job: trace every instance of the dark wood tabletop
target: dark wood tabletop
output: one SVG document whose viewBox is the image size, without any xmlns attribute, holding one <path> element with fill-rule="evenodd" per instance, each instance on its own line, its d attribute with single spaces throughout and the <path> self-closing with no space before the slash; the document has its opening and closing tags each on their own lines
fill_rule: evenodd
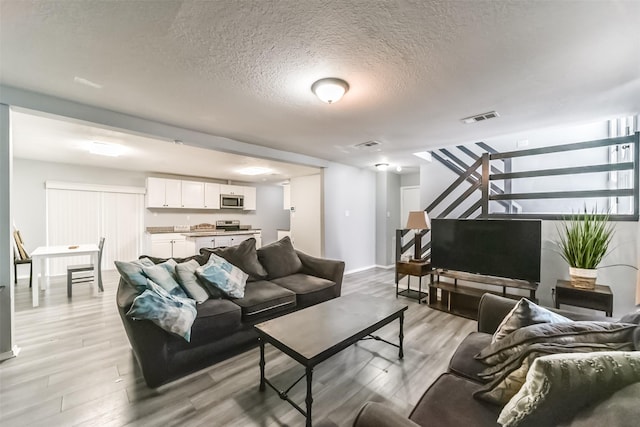
<svg viewBox="0 0 640 427">
<path fill-rule="evenodd" d="M 356 341 L 388 323 L 407 309 L 407 305 L 391 300 L 364 295 L 353 294 L 344 296 L 283 316 L 255 325 L 258 332 L 268 342 L 284 351 L 299 362 L 303 364 L 318 363 L 352 344 Z"/>
</svg>

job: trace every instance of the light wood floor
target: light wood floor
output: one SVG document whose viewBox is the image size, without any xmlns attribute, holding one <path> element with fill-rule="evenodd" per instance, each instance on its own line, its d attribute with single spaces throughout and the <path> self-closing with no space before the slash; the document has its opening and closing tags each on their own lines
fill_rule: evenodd
<svg viewBox="0 0 640 427">
<path fill-rule="evenodd" d="M 31 308 L 31 293 L 25 279 L 16 288 L 15 337 L 21 351 L 18 357 L 0 363 L 0 422 L 1 426 L 166 426 L 304 426 L 304 418 L 271 390 L 259 393 L 258 349 L 253 350 L 154 390 L 146 388 L 136 364 L 116 309 L 115 293 L 119 276 L 114 270 L 104 273 L 105 293 L 96 293 L 86 284 L 76 285 L 72 300 L 66 298 L 66 285 L 63 278 L 53 278 L 49 290 L 41 293 L 40 308 Z M 401 297 L 410 306 L 405 318 L 405 357 L 401 362 L 397 357 L 397 349 L 378 341 L 360 342 L 318 366 L 314 372 L 314 422 L 327 417 L 341 426 L 349 426 L 363 403 L 369 400 L 379 401 L 407 415 L 423 393 L 439 374 L 445 371 L 450 357 L 460 341 L 477 326 L 475 322 L 434 310 Z M 343 294 L 364 293 L 391 299 L 395 297 L 393 270 L 374 269 L 344 277 Z M 304 372 L 302 367 L 274 348 L 266 346 L 267 376 L 285 389 Z M 397 341 L 398 323 L 394 322 L 379 331 L 379 335 L 393 342 Z M 295 400 L 304 403 L 305 386 L 302 380 L 289 394 Z"/>
</svg>

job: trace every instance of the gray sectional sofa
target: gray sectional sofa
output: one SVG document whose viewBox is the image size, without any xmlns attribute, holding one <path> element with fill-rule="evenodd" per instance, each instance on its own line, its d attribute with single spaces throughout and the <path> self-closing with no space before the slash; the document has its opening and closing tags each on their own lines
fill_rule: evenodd
<svg viewBox="0 0 640 427">
<path fill-rule="evenodd" d="M 486 293 L 480 301 L 478 317 L 478 330 L 465 338 L 451 358 L 448 372 L 442 374 L 426 391 L 412 411 L 408 418 L 396 413 L 383 404 L 369 401 L 361 409 L 353 425 L 357 427 L 415 427 L 420 426 L 437 427 L 482 426 L 496 426 L 501 407 L 474 398 L 473 394 L 482 388 L 484 384 L 478 374 L 487 367 L 473 357 L 490 344 L 492 335 L 498 328 L 502 319 L 511 311 L 517 301 Z M 640 382 L 636 382 L 619 390 L 606 399 L 579 412 L 570 420 L 565 420 L 560 425 L 576 427 L 599 426 L 635 426 L 640 416 Z M 608 318 L 586 315 L 563 310 L 552 310 L 572 320 L 612 321 Z M 559 425 L 554 418 L 536 425 L 552 426 Z"/>
<path fill-rule="evenodd" d="M 239 299 L 211 298 L 197 305 L 197 317 L 191 327 L 191 342 L 167 332 L 148 320 L 133 320 L 127 314 L 135 297 L 141 293 L 124 279 L 120 279 L 117 295 L 117 305 L 126 333 L 147 385 L 151 387 L 156 387 L 245 351 L 257 345 L 257 335 L 253 328 L 254 324 L 340 296 L 345 262 L 313 257 L 293 249 L 290 240 L 286 238 L 257 250 L 257 255 L 261 265 L 266 271 L 266 277 L 257 277 L 249 272 L 244 297 Z M 219 249 L 202 249 L 201 254 L 175 261 L 182 262 L 194 259 L 202 266 L 206 263 L 211 252 L 215 253 L 240 268 L 251 270 L 246 261 L 253 256 L 253 267 L 255 267 L 255 250 L 248 242 L 238 247 Z M 147 257 L 156 263 L 166 260 Z"/>
</svg>

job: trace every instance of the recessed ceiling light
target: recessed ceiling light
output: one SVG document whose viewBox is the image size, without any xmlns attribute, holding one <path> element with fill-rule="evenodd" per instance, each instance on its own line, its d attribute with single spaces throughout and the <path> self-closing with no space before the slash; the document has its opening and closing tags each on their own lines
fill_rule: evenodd
<svg viewBox="0 0 640 427">
<path fill-rule="evenodd" d="M 431 153 L 426 151 L 421 151 L 423 152 L 419 152 L 413 153 L 413 155 L 430 162 L 432 161 L 432 155 Z"/>
<path fill-rule="evenodd" d="M 347 82 L 341 79 L 335 78 L 326 78 L 316 81 L 311 87 L 312 92 L 321 100 L 326 103 L 332 104 L 340 100 L 349 89 L 349 86 Z"/>
<path fill-rule="evenodd" d="M 247 167 L 236 171 L 239 173 L 245 175 L 258 175 L 270 173 L 272 172 L 272 169 L 267 168 L 263 167 Z"/>
<path fill-rule="evenodd" d="M 380 171 L 385 171 L 389 165 L 388 163 L 377 163 L 379 164 L 375 164 L 376 169 Z"/>
<path fill-rule="evenodd" d="M 396 168 L 397 173 L 398 172 L 401 172 L 402 170 L 402 166 L 398 165 Z"/>
<path fill-rule="evenodd" d="M 106 143 L 93 141 L 89 148 L 89 153 L 100 155 L 113 157 L 117 157 L 124 152 L 124 147 L 120 145 L 116 144 Z"/>
</svg>

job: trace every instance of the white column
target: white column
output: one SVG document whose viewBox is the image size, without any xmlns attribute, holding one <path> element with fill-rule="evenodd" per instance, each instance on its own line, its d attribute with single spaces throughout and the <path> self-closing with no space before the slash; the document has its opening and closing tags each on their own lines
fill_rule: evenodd
<svg viewBox="0 0 640 427">
<path fill-rule="evenodd" d="M 5 104 L 0 104 L 0 361 L 16 356 L 19 350 L 14 341 L 14 294 L 12 248 L 12 232 L 11 193 L 13 172 L 12 167 L 12 149 L 10 123 L 10 107 Z"/>
</svg>

